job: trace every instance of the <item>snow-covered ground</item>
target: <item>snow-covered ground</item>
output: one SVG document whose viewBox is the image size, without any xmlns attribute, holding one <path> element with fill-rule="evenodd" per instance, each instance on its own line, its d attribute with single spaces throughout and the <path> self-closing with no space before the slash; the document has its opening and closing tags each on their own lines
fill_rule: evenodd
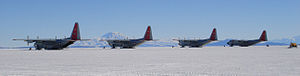
<svg viewBox="0 0 300 76">
<path fill-rule="evenodd" d="M 226 47 L 211 47 L 183 49 L 179 48 L 159 47 L 152 48 L 146 47 L 133 49 L 114 49 L 88 48 L 82 49 L 70 48 L 63 50 L 38 51 L 18 50 L 0 50 L 0 75 L 32 76 L 58 76 L 73 76 L 75 75 L 84 76 L 88 75 L 93 76 L 300 76 L 300 50 L 295 48 L 293 49 L 287 49 L 287 47 L 254 47 L 244 48 L 236 47 L 232 48 Z"/>
</svg>

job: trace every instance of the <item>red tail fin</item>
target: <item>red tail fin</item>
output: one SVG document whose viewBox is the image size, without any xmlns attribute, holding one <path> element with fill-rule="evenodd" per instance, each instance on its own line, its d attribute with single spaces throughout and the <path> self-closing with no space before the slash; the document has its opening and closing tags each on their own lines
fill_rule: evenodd
<svg viewBox="0 0 300 76">
<path fill-rule="evenodd" d="M 210 39 L 211 40 L 216 41 L 214 40 L 218 40 L 217 37 L 217 35 L 216 28 L 214 28 L 211 34 Z"/>
<path fill-rule="evenodd" d="M 80 33 L 79 26 L 78 22 L 76 22 L 73 29 L 71 36 L 71 39 L 74 40 L 80 40 Z"/>
<path fill-rule="evenodd" d="M 264 30 L 262 34 L 261 35 L 259 40 L 262 41 L 268 41 L 267 36 L 267 34 L 265 30 Z"/>
<path fill-rule="evenodd" d="M 144 36 L 144 40 L 153 40 L 152 35 L 151 27 L 149 26 L 148 26 Z"/>
</svg>

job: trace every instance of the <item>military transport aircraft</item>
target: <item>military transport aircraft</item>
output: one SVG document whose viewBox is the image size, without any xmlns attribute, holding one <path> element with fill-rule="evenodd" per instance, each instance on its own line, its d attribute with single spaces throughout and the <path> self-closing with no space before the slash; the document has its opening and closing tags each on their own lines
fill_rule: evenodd
<svg viewBox="0 0 300 76">
<path fill-rule="evenodd" d="M 214 28 L 211 34 L 210 38 L 206 39 L 198 39 L 188 40 L 184 39 L 182 40 L 172 39 L 180 42 L 178 43 L 182 48 L 186 46 L 193 47 L 202 47 L 206 44 L 210 43 L 210 42 L 218 40 L 217 37 L 217 35 L 216 28 Z"/>
<path fill-rule="evenodd" d="M 144 38 L 136 39 L 131 39 L 117 40 L 104 40 L 102 41 L 107 41 L 108 43 L 112 48 L 113 49 L 117 48 L 115 47 L 126 48 L 130 48 L 128 49 L 132 48 L 136 48 L 134 47 L 137 46 L 145 42 L 145 41 L 149 41 L 153 40 L 152 35 L 151 28 L 152 27 L 148 26 L 144 36 Z"/>
<path fill-rule="evenodd" d="M 231 47 L 232 47 L 236 45 L 236 46 L 247 47 L 258 43 L 263 41 L 267 41 L 268 39 L 267 38 L 267 34 L 265 30 L 264 30 L 262 34 L 259 39 L 251 40 L 231 40 L 228 42 L 226 43 Z"/>
<path fill-rule="evenodd" d="M 81 40 L 80 35 L 79 24 L 76 22 L 75 24 L 72 32 L 71 37 L 62 39 L 29 39 L 28 35 L 27 38 L 28 39 L 12 39 L 15 40 L 19 40 L 26 41 L 27 43 L 28 46 L 29 44 L 30 43 L 34 43 L 34 46 L 36 50 L 40 50 L 44 48 L 46 50 L 60 50 L 67 47 L 68 46 L 72 44 L 76 41 Z M 89 39 L 84 39 L 87 40 Z"/>
</svg>

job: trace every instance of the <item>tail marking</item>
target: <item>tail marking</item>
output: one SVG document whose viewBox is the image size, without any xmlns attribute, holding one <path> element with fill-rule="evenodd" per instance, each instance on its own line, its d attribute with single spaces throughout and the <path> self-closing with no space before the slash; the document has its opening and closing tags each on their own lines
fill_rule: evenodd
<svg viewBox="0 0 300 76">
<path fill-rule="evenodd" d="M 80 33 L 79 26 L 78 22 L 76 22 L 73 29 L 71 36 L 71 39 L 74 40 L 80 40 Z"/>
<path fill-rule="evenodd" d="M 259 40 L 262 41 L 268 41 L 267 36 L 267 34 L 265 30 L 264 30 L 262 34 L 261 35 Z"/>
<path fill-rule="evenodd" d="M 216 28 L 214 28 L 211 34 L 210 39 L 211 40 L 216 41 L 214 40 L 218 40 L 217 37 L 217 35 Z"/>
<path fill-rule="evenodd" d="M 151 27 L 149 26 L 148 26 L 144 36 L 144 40 L 153 40 L 152 35 Z"/>
</svg>

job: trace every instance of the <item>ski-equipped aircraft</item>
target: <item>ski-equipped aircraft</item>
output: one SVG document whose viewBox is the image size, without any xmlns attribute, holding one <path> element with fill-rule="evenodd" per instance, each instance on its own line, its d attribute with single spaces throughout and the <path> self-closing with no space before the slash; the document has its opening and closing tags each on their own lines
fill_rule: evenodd
<svg viewBox="0 0 300 76">
<path fill-rule="evenodd" d="M 194 39 L 190 40 L 182 39 L 184 40 L 176 39 L 172 39 L 180 42 L 178 43 L 182 48 L 186 46 L 193 47 L 203 47 L 204 45 L 209 43 L 213 41 L 217 41 L 218 39 L 217 40 L 217 35 L 216 28 L 214 28 L 211 34 L 210 38 L 206 39 Z"/>
<path fill-rule="evenodd" d="M 136 48 L 134 47 L 137 46 L 145 42 L 145 41 L 149 41 L 153 40 L 152 35 L 151 27 L 149 26 L 148 26 L 144 36 L 143 38 L 135 39 L 131 39 L 117 40 L 104 40 L 102 41 L 107 41 L 108 43 L 112 48 L 113 49 L 117 48 L 115 47 L 126 48 L 130 48 L 128 49 L 132 48 Z"/>
<path fill-rule="evenodd" d="M 70 37 L 69 38 L 57 39 L 29 39 L 29 36 L 27 36 L 27 39 L 12 39 L 15 40 L 21 40 L 27 42 L 27 45 L 29 45 L 29 43 L 34 43 L 34 46 L 36 50 L 42 50 L 40 49 L 51 50 L 60 50 L 67 47 L 72 44 L 76 41 L 83 40 L 80 37 L 80 33 L 78 21 L 77 23 L 76 21 L 72 32 Z M 83 39 L 84 41 L 86 40 L 90 40 L 88 39 Z"/>
<path fill-rule="evenodd" d="M 226 43 L 231 47 L 236 46 L 247 47 L 258 43 L 264 41 L 268 41 L 267 36 L 267 34 L 265 30 L 264 30 L 261 35 L 259 39 L 249 40 L 231 40 L 228 42 Z"/>
</svg>

